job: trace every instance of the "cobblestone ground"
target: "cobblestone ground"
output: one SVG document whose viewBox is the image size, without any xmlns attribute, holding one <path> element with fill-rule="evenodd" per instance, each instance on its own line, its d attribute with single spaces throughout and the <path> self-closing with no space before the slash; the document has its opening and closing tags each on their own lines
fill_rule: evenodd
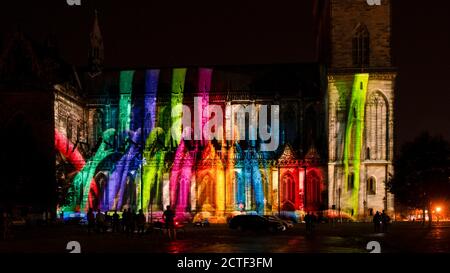
<svg viewBox="0 0 450 273">
<path fill-rule="evenodd" d="M 304 224 L 298 224 L 292 229 L 278 234 L 243 232 L 228 229 L 227 225 L 213 225 L 207 228 L 186 227 L 184 234 L 179 233 L 179 238 L 173 241 L 169 240 L 166 235 L 155 232 L 149 234 L 128 236 L 120 233 L 88 234 L 85 228 L 80 226 L 64 226 L 36 227 L 15 231 L 14 236 L 6 241 L 0 241 L 0 252 L 51 253 L 67 253 L 66 246 L 69 241 L 79 241 L 82 253 L 152 253 L 156 252 L 167 253 L 365 253 L 370 252 L 366 248 L 368 242 L 373 241 L 380 242 L 382 253 L 402 253 L 406 252 L 421 253 L 450 252 L 450 223 L 435 223 L 432 228 L 423 227 L 420 223 L 393 223 L 387 233 L 374 233 L 372 225 L 368 223 L 347 223 L 345 224 L 322 224 L 317 226 L 314 235 L 306 235 Z"/>
</svg>

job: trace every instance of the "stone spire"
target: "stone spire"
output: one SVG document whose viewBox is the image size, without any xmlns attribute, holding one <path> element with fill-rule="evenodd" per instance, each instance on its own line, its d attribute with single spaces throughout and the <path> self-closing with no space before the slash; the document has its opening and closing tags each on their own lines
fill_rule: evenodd
<svg viewBox="0 0 450 273">
<path fill-rule="evenodd" d="M 95 15 L 93 27 L 90 36 L 89 58 L 88 61 L 89 71 L 91 76 L 94 77 L 99 74 L 100 74 L 103 67 L 104 55 L 104 51 L 103 40 L 100 29 L 98 21 L 98 14 L 96 9 L 95 11 Z"/>
</svg>

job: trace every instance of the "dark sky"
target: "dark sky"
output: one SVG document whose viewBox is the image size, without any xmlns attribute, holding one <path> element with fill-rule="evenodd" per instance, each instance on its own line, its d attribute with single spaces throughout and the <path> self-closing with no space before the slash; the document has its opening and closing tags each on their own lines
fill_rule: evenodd
<svg viewBox="0 0 450 273">
<path fill-rule="evenodd" d="M 313 32 L 312 1 L 246 1 L 187 1 L 81 0 L 81 7 L 69 7 L 64 0 L 32 1 L 16 0 L 0 2 L 0 32 L 8 32 L 17 25 L 34 40 L 42 41 L 52 32 L 56 38 L 61 55 L 69 62 L 82 66 L 86 65 L 89 36 L 93 20 L 94 8 L 98 8 L 100 23 L 105 45 L 105 66 L 118 68 L 166 66 L 171 65 L 252 64 L 260 63 L 315 62 Z M 393 0 L 393 41 L 395 64 L 398 69 L 396 108 L 397 137 L 400 144 L 415 137 L 422 131 L 427 130 L 434 134 L 441 134 L 450 140 L 450 86 L 447 82 L 450 75 L 450 9 L 444 0 L 414 1 Z"/>
</svg>

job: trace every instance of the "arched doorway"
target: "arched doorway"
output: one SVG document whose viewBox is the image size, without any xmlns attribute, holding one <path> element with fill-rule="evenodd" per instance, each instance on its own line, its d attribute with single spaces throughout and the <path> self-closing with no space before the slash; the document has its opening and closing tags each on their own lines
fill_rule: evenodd
<svg viewBox="0 0 450 273">
<path fill-rule="evenodd" d="M 128 174 L 126 179 L 126 183 L 123 198 L 122 206 L 131 209 L 136 209 L 136 201 L 135 203 L 136 197 L 136 187 L 135 183 L 134 178 L 131 174 Z"/>
<path fill-rule="evenodd" d="M 203 211 L 209 211 L 214 210 L 216 204 L 215 203 L 215 185 L 214 181 L 210 175 L 209 173 L 205 174 L 198 185 L 197 190 L 197 202 L 198 210 Z"/>
<path fill-rule="evenodd" d="M 99 209 L 103 209 L 105 208 L 101 208 L 102 204 L 107 198 L 108 194 L 106 188 L 107 181 L 108 179 L 104 172 L 99 172 L 94 178 L 93 184 L 91 184 L 89 197 L 90 207 L 94 209 L 95 210 Z"/>
<path fill-rule="evenodd" d="M 242 210 L 245 208 L 246 203 L 245 188 L 244 179 L 242 174 L 241 173 L 242 170 L 239 169 L 239 171 L 235 171 L 234 174 L 235 195 L 237 197 L 235 197 L 237 209 Z"/>
<path fill-rule="evenodd" d="M 281 190 L 282 197 L 281 195 L 282 205 L 282 209 L 285 210 L 291 211 L 295 210 L 295 196 L 296 192 L 295 181 L 291 173 L 287 173 L 285 174 L 284 174 L 281 180 Z"/>
<path fill-rule="evenodd" d="M 175 188 L 170 190 L 174 192 L 174 195 L 173 193 L 174 199 L 170 201 L 172 202 L 172 206 L 176 208 L 177 211 L 184 211 L 188 208 L 188 204 L 187 200 L 189 200 L 189 179 L 184 176 L 180 176 L 180 178 L 175 183 Z"/>
<path fill-rule="evenodd" d="M 321 181 L 320 176 L 314 171 L 313 171 L 309 173 L 308 172 L 307 177 L 305 193 L 305 206 L 307 210 L 315 211 L 319 210 L 321 203 L 321 185 L 320 187 Z"/>
</svg>

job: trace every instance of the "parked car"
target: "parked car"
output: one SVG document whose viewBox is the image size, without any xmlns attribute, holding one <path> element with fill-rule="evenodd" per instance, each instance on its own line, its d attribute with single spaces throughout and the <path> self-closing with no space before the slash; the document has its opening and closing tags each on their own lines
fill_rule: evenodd
<svg viewBox="0 0 450 273">
<path fill-rule="evenodd" d="M 294 227 L 294 225 L 292 221 L 290 220 L 286 220 L 282 219 L 277 216 L 273 215 L 264 215 L 264 217 L 270 221 L 275 221 L 280 223 L 286 228 L 284 229 L 289 229 Z"/>
<path fill-rule="evenodd" d="M 284 231 L 286 228 L 281 222 L 277 221 L 271 221 L 261 216 L 257 215 L 239 215 L 232 218 L 229 223 L 229 228 L 234 229 L 243 230 L 241 231 L 248 230 L 256 231 L 259 230 L 264 230 L 272 232 Z"/>
</svg>

